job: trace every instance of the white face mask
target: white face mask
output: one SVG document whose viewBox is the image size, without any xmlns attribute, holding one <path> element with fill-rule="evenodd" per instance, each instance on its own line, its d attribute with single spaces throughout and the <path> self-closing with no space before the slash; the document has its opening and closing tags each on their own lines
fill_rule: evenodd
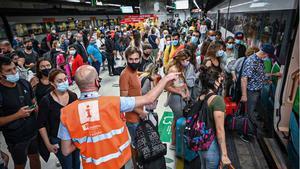
<svg viewBox="0 0 300 169">
<path fill-rule="evenodd" d="M 70 50 L 69 53 L 74 56 L 76 52 L 76 50 Z"/>
<path fill-rule="evenodd" d="M 53 32 L 55 35 L 56 31 L 57 30 L 52 30 L 52 34 Z"/>
</svg>

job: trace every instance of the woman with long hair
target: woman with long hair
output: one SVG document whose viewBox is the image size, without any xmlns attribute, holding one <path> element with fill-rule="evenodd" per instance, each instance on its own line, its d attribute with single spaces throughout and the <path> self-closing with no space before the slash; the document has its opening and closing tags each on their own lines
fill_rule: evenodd
<svg viewBox="0 0 300 169">
<path fill-rule="evenodd" d="M 34 88 L 33 87 L 35 94 L 36 98 L 38 103 L 40 103 L 41 99 L 46 95 L 50 93 L 52 89 L 51 88 L 51 84 L 50 84 L 48 76 L 50 71 L 51 71 L 52 67 L 50 60 L 49 60 L 45 58 L 40 58 L 37 63 L 36 66 L 36 76 L 38 80 L 38 82 Z"/>
<path fill-rule="evenodd" d="M 215 138 L 206 151 L 199 151 L 200 158 L 201 162 L 201 169 L 205 169 L 212 168 L 216 169 L 220 167 L 219 165 L 227 165 L 231 163 L 227 153 L 225 134 L 224 124 L 225 118 L 225 105 L 224 100 L 222 96 L 217 95 L 218 89 L 222 87 L 222 82 L 224 78 L 220 72 L 213 67 L 209 67 L 201 66 L 201 72 L 199 78 L 201 81 L 203 89 L 198 99 L 202 100 L 207 101 L 208 109 L 208 115 L 206 116 L 206 120 L 207 124 L 213 124 L 210 125 Z"/>
<path fill-rule="evenodd" d="M 69 90 L 68 91 L 69 85 L 66 73 L 60 69 L 52 69 L 49 75 L 49 81 L 53 89 L 50 93 L 43 97 L 43 98 L 39 104 L 39 108 L 38 121 L 39 132 L 49 152 L 55 153 L 63 169 L 79 169 L 80 167 L 79 150 L 75 150 L 74 152 L 67 156 L 63 156 L 61 149 L 61 140 L 57 137 L 60 121 L 61 108 L 71 103 L 77 99 L 77 95 Z"/>
<path fill-rule="evenodd" d="M 169 92 L 168 96 L 167 103 L 171 109 L 174 114 L 174 118 L 171 129 L 172 129 L 172 142 L 170 148 L 174 150 L 175 148 L 175 124 L 177 119 L 182 116 L 182 111 L 186 104 L 185 101 L 189 99 L 190 96 L 187 84 L 184 75 L 184 69 L 186 65 L 189 61 L 190 57 L 185 50 L 182 50 L 177 53 L 173 59 L 168 65 L 166 69 L 167 74 L 171 73 L 176 72 L 181 74 L 177 80 L 172 83 L 168 84 L 165 89 Z"/>
<path fill-rule="evenodd" d="M 207 50 L 203 64 L 208 68 L 210 67 L 214 67 L 217 70 L 221 72 L 222 72 L 221 65 L 221 58 L 224 54 L 224 52 L 221 45 L 214 42 L 211 42 Z"/>
</svg>

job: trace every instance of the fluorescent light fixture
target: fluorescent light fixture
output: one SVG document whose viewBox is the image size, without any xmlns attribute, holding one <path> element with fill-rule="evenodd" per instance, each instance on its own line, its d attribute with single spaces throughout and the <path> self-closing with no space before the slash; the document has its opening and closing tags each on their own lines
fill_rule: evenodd
<svg viewBox="0 0 300 169">
<path fill-rule="evenodd" d="M 198 9 L 200 9 L 196 1 L 197 0 L 193 0 L 193 2 L 197 8 Z"/>
<path fill-rule="evenodd" d="M 266 2 L 255 2 L 257 3 L 252 3 L 250 6 L 250 8 L 255 8 L 264 7 L 268 5 L 268 3 Z"/>
<path fill-rule="evenodd" d="M 136 6 L 133 8 L 140 9 L 140 7 L 138 6 Z"/>
<path fill-rule="evenodd" d="M 65 0 L 68 2 L 75 2 L 79 3 L 81 1 L 79 0 Z"/>
<path fill-rule="evenodd" d="M 90 4 L 92 3 L 89 1 L 85 1 L 85 3 Z"/>
<path fill-rule="evenodd" d="M 117 7 L 121 7 L 121 5 L 120 4 L 116 4 L 106 3 L 102 5 L 105 6 L 110 6 Z"/>
<path fill-rule="evenodd" d="M 133 13 L 133 9 L 132 6 L 121 6 L 120 8 L 123 14 L 124 13 Z"/>
</svg>

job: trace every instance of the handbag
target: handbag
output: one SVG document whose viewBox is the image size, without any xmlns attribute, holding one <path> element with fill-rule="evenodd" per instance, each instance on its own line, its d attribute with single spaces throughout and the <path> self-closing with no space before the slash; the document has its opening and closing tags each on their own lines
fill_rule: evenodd
<svg viewBox="0 0 300 169">
<path fill-rule="evenodd" d="M 158 158 L 162 157 L 167 154 L 167 149 L 166 145 L 161 142 L 159 134 L 152 122 L 148 119 L 140 122 L 136 129 L 136 137 L 134 138 L 136 143 L 136 147 L 138 154 L 138 161 L 143 162 L 141 163 L 150 162 Z"/>
</svg>

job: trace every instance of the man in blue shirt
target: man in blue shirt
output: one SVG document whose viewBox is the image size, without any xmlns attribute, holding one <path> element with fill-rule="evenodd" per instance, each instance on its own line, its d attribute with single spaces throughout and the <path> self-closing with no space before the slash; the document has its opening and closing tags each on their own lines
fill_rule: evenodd
<svg viewBox="0 0 300 169">
<path fill-rule="evenodd" d="M 257 126 L 257 116 L 254 112 L 258 100 L 260 96 L 260 91 L 263 87 L 264 81 L 266 80 L 266 76 L 264 70 L 264 63 L 263 59 L 270 55 L 274 54 L 274 47 L 270 44 L 263 44 L 260 50 L 256 53 L 251 56 L 245 61 L 244 66 L 242 72 L 241 84 L 242 88 L 242 96 L 241 101 L 243 102 L 247 102 L 247 112 L 251 121 Z"/>
<path fill-rule="evenodd" d="M 102 65 L 102 55 L 96 44 L 96 39 L 95 37 L 91 37 L 90 42 L 87 48 L 87 52 L 89 56 L 89 60 L 88 58 L 90 64 L 95 68 L 98 73 L 99 74 L 101 63 Z"/>
</svg>

